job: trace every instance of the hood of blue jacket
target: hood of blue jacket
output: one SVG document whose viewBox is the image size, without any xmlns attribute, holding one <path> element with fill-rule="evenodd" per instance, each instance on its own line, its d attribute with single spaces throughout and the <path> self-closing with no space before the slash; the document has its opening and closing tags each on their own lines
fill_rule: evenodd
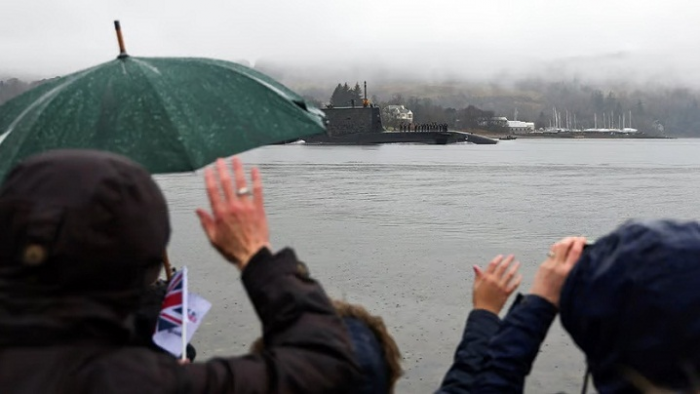
<svg viewBox="0 0 700 394">
<path fill-rule="evenodd" d="M 700 225 L 695 222 L 655 221 L 629 221 L 588 247 L 566 281 L 561 294 L 560 309 L 562 324 L 585 354 L 597 389 L 602 392 L 623 391 L 631 387 L 629 376 L 641 376 L 658 386 L 673 389 L 689 388 L 692 379 L 700 381 L 700 290 Z"/>
</svg>

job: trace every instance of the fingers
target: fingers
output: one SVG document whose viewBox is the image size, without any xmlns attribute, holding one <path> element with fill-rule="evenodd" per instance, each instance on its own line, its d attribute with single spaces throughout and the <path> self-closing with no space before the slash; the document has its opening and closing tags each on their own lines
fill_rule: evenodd
<svg viewBox="0 0 700 394">
<path fill-rule="evenodd" d="M 238 157 L 234 157 L 232 160 L 234 172 L 236 190 L 240 190 L 246 187 L 246 180 L 244 171 L 243 166 L 241 161 Z"/>
<path fill-rule="evenodd" d="M 235 201 L 236 197 L 235 192 L 234 193 L 231 177 L 228 169 L 226 166 L 226 162 L 222 159 L 217 159 L 216 164 L 218 175 L 219 180 L 225 196 L 227 202 Z"/>
<path fill-rule="evenodd" d="M 554 254 L 553 258 L 559 263 L 563 263 L 569 265 L 575 264 L 582 252 L 586 241 L 585 237 L 566 237 L 552 246 L 551 252 Z"/>
<path fill-rule="evenodd" d="M 506 270 L 511 263 L 513 261 L 514 257 L 513 255 L 508 255 L 498 266 L 495 271 L 495 276 L 496 274 L 497 278 L 502 278 Z"/>
<path fill-rule="evenodd" d="M 583 237 L 577 237 L 573 242 L 568 254 L 566 258 L 565 264 L 572 266 L 578 261 L 583 251 L 585 245 L 586 239 Z"/>
<path fill-rule="evenodd" d="M 205 184 L 211 208 L 215 216 L 217 216 L 223 211 L 223 207 L 222 203 L 219 189 L 214 172 L 213 168 L 207 168 L 205 171 Z"/>
<path fill-rule="evenodd" d="M 226 204 L 234 201 L 238 201 L 240 196 L 238 196 L 237 191 L 246 188 L 246 180 L 242 162 L 238 157 L 233 157 L 232 162 L 234 177 L 232 182 L 231 174 L 224 159 L 218 159 L 216 162 L 216 172 L 210 168 L 205 170 L 205 181 L 210 202 L 215 215 L 222 212 Z M 253 187 L 254 201 L 256 205 L 263 206 L 263 200 L 262 185 L 259 170 L 255 167 L 251 173 L 253 180 Z M 220 194 L 222 190 L 224 195 L 223 200 Z"/>
<path fill-rule="evenodd" d="M 505 286 L 511 282 L 511 281 L 515 276 L 520 266 L 520 262 L 516 261 L 510 268 L 502 278 L 501 276 L 501 286 Z M 512 262 L 512 257 L 511 260 Z"/>
<path fill-rule="evenodd" d="M 558 263 L 562 263 L 565 262 L 566 258 L 573 243 L 576 237 L 567 237 L 555 243 L 551 248 L 548 257 Z"/>
<path fill-rule="evenodd" d="M 204 210 L 198 209 L 196 212 L 200 220 L 200 222 L 205 232 L 209 238 L 213 238 L 214 228 L 214 219 L 206 212 Z"/>
<path fill-rule="evenodd" d="M 495 272 L 496 269 L 502 260 L 503 256 L 502 255 L 498 255 L 492 259 L 488 265 L 486 272 L 486 273 L 490 274 Z"/>
<path fill-rule="evenodd" d="M 477 280 L 481 279 L 484 274 L 480 267 L 474 264 L 473 269 L 476 277 L 476 281 Z"/>
<path fill-rule="evenodd" d="M 523 278 L 522 275 L 518 275 L 510 284 L 506 289 L 508 295 L 512 294 L 519 286 L 521 283 Z"/>
<path fill-rule="evenodd" d="M 259 208 L 264 208 L 263 189 L 260 173 L 258 168 L 254 167 L 251 171 L 251 175 L 253 186 L 253 200 L 255 205 Z"/>
</svg>

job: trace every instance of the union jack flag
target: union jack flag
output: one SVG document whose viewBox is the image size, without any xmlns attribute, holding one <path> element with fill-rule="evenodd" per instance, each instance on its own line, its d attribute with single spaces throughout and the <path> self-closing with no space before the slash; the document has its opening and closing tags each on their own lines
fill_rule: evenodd
<svg viewBox="0 0 700 394">
<path fill-rule="evenodd" d="M 200 324 L 201 320 L 211 307 L 209 302 L 195 294 L 188 293 L 187 282 L 187 268 L 185 267 L 173 275 L 167 288 L 153 338 L 154 343 L 177 357 L 185 353 L 186 344 L 189 343 L 194 333 Z M 187 310 L 186 318 L 183 323 L 183 310 Z"/>
<path fill-rule="evenodd" d="M 183 299 L 183 288 L 184 281 L 183 279 L 185 270 L 184 269 L 177 272 L 171 279 L 166 291 L 166 295 L 163 302 L 156 329 L 156 332 L 164 330 L 171 330 L 180 327 L 182 323 Z"/>
</svg>

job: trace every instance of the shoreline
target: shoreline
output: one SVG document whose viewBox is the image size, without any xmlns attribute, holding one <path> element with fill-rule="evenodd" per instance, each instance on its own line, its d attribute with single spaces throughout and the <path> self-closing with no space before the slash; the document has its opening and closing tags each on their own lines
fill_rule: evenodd
<svg viewBox="0 0 700 394">
<path fill-rule="evenodd" d="M 491 132 L 483 130 L 474 130 L 469 132 L 481 136 L 495 139 L 504 138 L 508 136 L 513 136 L 517 139 L 521 138 L 526 139 L 677 139 L 677 137 L 664 136 L 641 134 L 622 135 L 618 134 L 588 133 L 585 132 L 575 133 L 564 132 L 560 133 L 526 133 L 528 134 L 516 133 L 512 134 L 504 133 Z"/>
</svg>

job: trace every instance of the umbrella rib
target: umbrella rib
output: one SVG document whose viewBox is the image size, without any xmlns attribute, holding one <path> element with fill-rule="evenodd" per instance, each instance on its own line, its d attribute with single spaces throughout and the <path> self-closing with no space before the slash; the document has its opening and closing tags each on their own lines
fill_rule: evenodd
<svg viewBox="0 0 700 394">
<path fill-rule="evenodd" d="M 15 157 L 30 136 L 30 132 L 18 137 L 19 139 L 11 148 L 5 143 L 6 139 L 30 112 L 39 106 L 44 105 L 49 105 L 57 95 L 58 92 L 66 88 L 86 75 L 99 69 L 99 65 L 65 77 L 67 79 L 59 83 L 48 91 L 44 93 L 17 116 L 8 127 L 7 131 L 0 136 L 0 148 L 9 150 L 13 153 L 4 152 L 3 155 L 7 154 L 13 158 L 9 160 L 17 161 Z M 4 170 L 0 167 L 0 179 L 6 175 L 10 168 L 10 163 Z M 39 115 L 34 121 L 38 120 Z"/>
<path fill-rule="evenodd" d="M 161 101 L 162 103 L 166 102 L 160 90 L 155 88 L 155 85 L 151 79 L 150 75 L 146 72 L 143 71 L 144 68 L 152 72 L 156 73 L 160 75 L 160 73 L 156 67 L 149 64 L 141 59 L 130 57 L 132 58 L 128 58 L 142 68 L 142 74 L 151 86 L 154 89 L 152 89 Z M 189 153 L 189 149 L 183 138 L 177 138 L 178 142 L 182 147 L 183 152 L 192 170 L 195 171 L 197 168 L 194 163 L 192 158 Z M 175 126 L 174 122 L 168 118 L 168 120 L 171 124 L 177 131 L 177 136 L 180 137 L 180 133 L 179 128 Z"/>
<path fill-rule="evenodd" d="M 227 70 L 235 72 L 239 75 L 260 84 L 269 90 L 285 98 L 289 101 L 300 107 L 298 103 L 300 100 L 305 103 L 304 99 L 289 89 L 289 88 L 284 87 L 291 92 L 288 92 L 257 76 L 242 72 L 240 72 L 225 64 L 222 64 L 217 61 L 213 61 L 210 59 L 199 59 L 201 60 L 205 60 L 211 65 L 215 67 L 223 68 Z M 302 108 L 309 114 L 316 116 L 321 116 L 307 109 Z M 259 73 L 257 70 L 249 69 L 254 73 Z"/>
</svg>

